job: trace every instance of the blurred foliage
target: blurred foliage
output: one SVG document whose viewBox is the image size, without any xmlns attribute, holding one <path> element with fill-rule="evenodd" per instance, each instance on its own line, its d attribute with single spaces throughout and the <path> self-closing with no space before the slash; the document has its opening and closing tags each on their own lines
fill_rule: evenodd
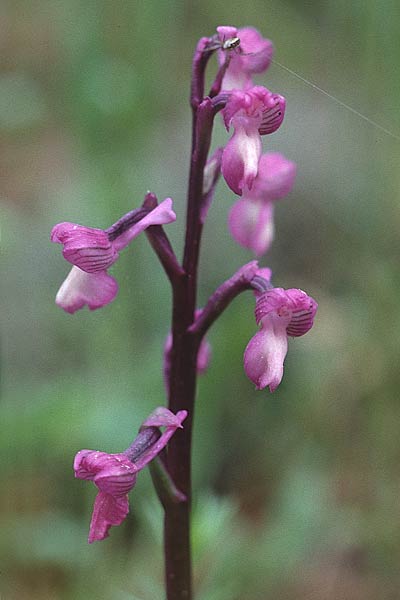
<svg viewBox="0 0 400 600">
<path fill-rule="evenodd" d="M 48 238 L 52 224 L 63 220 L 106 228 L 123 213 L 140 204 L 146 189 L 174 198 L 179 222 L 167 229 L 175 246 L 181 247 L 189 145 L 190 113 L 187 101 L 191 56 L 198 37 L 212 34 L 217 24 L 254 25 L 275 42 L 277 60 L 400 136 L 398 39 L 400 10 L 397 0 L 339 0 L 332 4 L 316 0 L 262 0 L 192 3 L 187 0 L 72 0 L 4 1 L 0 9 L 0 93 L 2 229 L 2 364 L 1 445 L 2 463 L 0 595 L 8 600 L 109 600 L 159 600 L 162 593 L 161 514 L 145 472 L 131 495 L 130 518 L 103 543 L 87 546 L 86 539 L 95 488 L 73 478 L 71 463 L 76 450 L 86 447 L 118 452 L 127 446 L 148 411 L 165 401 L 161 376 L 161 347 L 169 326 L 170 301 L 168 285 L 144 237 L 138 239 L 113 268 L 121 289 L 115 302 L 99 311 L 66 315 L 54 305 L 54 296 L 69 268 Z M 254 391 L 242 371 L 242 350 L 255 331 L 251 296 L 239 297 L 210 332 L 214 360 L 199 386 L 194 447 L 195 502 L 193 524 L 197 600 L 398 599 L 400 547 L 400 430 L 399 377 L 399 143 L 275 65 L 259 81 L 288 98 L 285 126 L 265 144 L 299 163 L 296 189 L 277 209 L 276 242 L 264 262 L 273 268 L 275 285 L 307 289 L 321 304 L 314 328 L 307 337 L 291 341 L 283 383 L 275 394 Z M 231 241 L 224 222 L 233 195 L 221 183 L 205 230 L 199 304 L 250 255 Z M 218 124 L 214 143 L 227 139 Z"/>
</svg>

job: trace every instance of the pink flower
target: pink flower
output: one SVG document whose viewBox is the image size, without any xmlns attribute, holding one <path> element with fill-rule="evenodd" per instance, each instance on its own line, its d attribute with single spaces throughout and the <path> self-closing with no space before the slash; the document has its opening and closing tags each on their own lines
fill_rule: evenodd
<svg viewBox="0 0 400 600">
<path fill-rule="evenodd" d="M 251 249 L 256 256 L 262 256 L 271 245 L 274 235 L 273 206 L 271 202 L 263 202 L 250 200 L 247 195 L 235 203 L 231 208 L 228 219 L 228 226 L 231 234 L 237 243 L 244 247 Z"/>
<path fill-rule="evenodd" d="M 93 481 L 99 490 L 95 500 L 88 539 L 89 543 L 108 537 L 110 527 L 120 525 L 127 515 L 129 511 L 128 493 L 135 485 L 138 472 L 154 459 L 167 444 L 177 428 L 182 428 L 182 423 L 187 415 L 187 410 L 180 411 L 175 415 L 163 407 L 159 407 L 145 420 L 135 441 L 125 452 L 117 454 L 109 454 L 104 452 L 89 450 L 82 450 L 78 452 L 74 460 L 75 477 Z M 157 427 L 165 427 L 165 431 L 160 436 Z M 159 434 L 154 436 L 154 431 Z M 137 454 L 140 447 L 141 452 Z"/>
<path fill-rule="evenodd" d="M 285 97 L 272 93 L 262 86 L 256 86 L 246 91 L 234 90 L 230 93 L 223 112 L 224 123 L 228 131 L 232 125 L 234 129 L 234 133 L 225 148 L 222 157 L 221 171 L 228 185 L 236 194 L 241 195 L 246 188 L 250 190 L 257 175 L 262 148 L 261 143 L 261 135 L 272 133 L 277 130 L 283 121 L 285 110 Z"/>
<path fill-rule="evenodd" d="M 115 279 L 108 274 L 107 269 L 119 258 L 119 251 L 126 247 L 132 240 L 149 226 L 169 223 L 176 220 L 176 216 L 172 208 L 172 200 L 167 198 L 147 214 L 139 209 L 129 213 L 108 230 L 95 229 L 67 222 L 56 225 L 51 232 L 51 242 L 63 244 L 63 255 L 65 259 L 74 265 L 66 279 L 61 286 L 56 297 L 56 304 L 70 314 L 87 305 L 91 311 L 99 308 L 113 301 L 118 291 L 118 285 Z"/>
<path fill-rule="evenodd" d="M 254 180 L 251 190 L 247 190 L 242 197 L 231 208 L 228 220 L 228 224 L 232 237 L 241 245 L 253 251 L 256 256 L 261 256 L 270 248 L 274 235 L 274 224 L 273 220 L 274 206 L 274 201 L 282 198 L 289 193 L 294 183 L 296 172 L 296 164 L 286 159 L 281 153 L 268 153 L 261 156 L 259 163 L 257 176 Z"/>
<path fill-rule="evenodd" d="M 206 372 L 210 362 L 212 353 L 212 349 L 210 344 L 204 337 L 200 344 L 197 357 L 197 372 L 200 376 Z M 163 370 L 165 387 L 168 391 L 168 384 L 170 371 L 171 359 L 172 343 L 173 339 L 170 331 L 166 338 L 164 346 L 164 351 Z M 197 309 L 195 313 L 195 320 L 202 314 L 202 309 Z"/>
<path fill-rule="evenodd" d="M 244 357 L 244 367 L 247 375 L 259 390 L 269 386 L 271 392 L 275 391 L 282 379 L 284 362 L 288 347 L 288 336 L 298 337 L 305 334 L 312 327 L 315 314 L 318 306 L 315 300 L 300 289 L 291 289 L 273 288 L 258 296 L 255 310 L 256 322 L 262 327 L 250 341 L 245 350 Z"/>
<path fill-rule="evenodd" d="M 222 90 L 243 89 L 247 89 L 253 85 L 252 78 L 253 74 L 264 72 L 270 65 L 274 51 L 274 47 L 271 41 L 262 37 L 260 33 L 252 27 L 248 27 L 237 29 L 233 27 L 225 26 L 219 26 L 217 30 L 221 45 L 229 39 L 240 38 L 240 44 L 236 49 L 228 50 L 230 53 L 229 58 L 230 60 L 228 68 L 223 79 L 222 86 Z M 218 53 L 219 63 L 223 64 L 226 59 L 226 54 L 227 50 L 221 49 Z"/>
</svg>

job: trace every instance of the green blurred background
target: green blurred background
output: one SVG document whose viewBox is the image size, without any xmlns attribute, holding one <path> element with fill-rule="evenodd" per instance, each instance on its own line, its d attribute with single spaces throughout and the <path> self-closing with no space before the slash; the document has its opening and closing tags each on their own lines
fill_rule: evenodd
<svg viewBox="0 0 400 600">
<path fill-rule="evenodd" d="M 136 240 L 112 269 L 121 286 L 116 301 L 102 310 L 68 315 L 54 305 L 54 295 L 69 269 L 58 247 L 48 242 L 52 225 L 63 220 L 104 228 L 140 203 L 147 189 L 174 198 L 178 221 L 167 229 L 180 255 L 189 146 L 190 114 L 187 101 L 192 51 L 199 36 L 212 34 L 218 24 L 253 25 L 276 44 L 276 59 L 400 136 L 400 8 L 398 0 L 272 1 L 86 0 L 2 0 L 0 11 L 0 92 L 2 231 L 2 340 L 0 593 L 3 600 L 162 600 L 161 513 L 145 471 L 132 494 L 129 519 L 105 541 L 89 546 L 86 541 L 95 487 L 73 478 L 72 459 L 81 447 L 119 452 L 129 444 L 144 417 L 164 400 L 161 347 L 169 326 L 169 287 L 145 236 Z M 306 337 L 290 341 L 284 381 L 274 395 L 255 391 L 242 370 L 243 349 L 255 331 L 252 296 L 239 297 L 210 332 L 214 359 L 199 385 L 194 446 L 195 501 L 193 527 L 197 600 L 372 600 L 400 599 L 400 543 L 399 262 L 399 141 L 388 136 L 274 65 L 257 81 L 287 97 L 288 109 L 283 128 L 265 141 L 265 149 L 283 152 L 299 165 L 295 191 L 276 208 L 276 241 L 262 264 L 273 267 L 275 285 L 304 288 L 320 303 L 314 328 Z M 199 300 L 201 306 L 215 287 L 252 256 L 234 244 L 226 229 L 226 214 L 235 197 L 221 182 L 205 229 Z M 214 143 L 228 139 L 218 122 Z"/>
</svg>

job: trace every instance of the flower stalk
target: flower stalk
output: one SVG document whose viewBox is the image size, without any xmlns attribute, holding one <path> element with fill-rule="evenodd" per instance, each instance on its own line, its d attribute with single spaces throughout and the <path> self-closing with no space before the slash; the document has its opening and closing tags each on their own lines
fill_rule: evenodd
<svg viewBox="0 0 400 600">
<path fill-rule="evenodd" d="M 118 291 L 118 283 L 107 271 L 119 258 L 119 253 L 141 233 L 145 233 L 170 282 L 172 290 L 172 324 L 164 346 L 164 380 L 168 398 L 168 407 L 159 407 L 145 420 L 132 444 L 122 453 L 112 454 L 91 450 L 82 450 L 75 456 L 75 477 L 92 481 L 98 489 L 89 531 L 89 543 L 108 537 L 110 527 L 121 524 L 129 512 L 128 493 L 134 488 L 139 471 L 149 464 L 155 489 L 164 509 L 164 539 L 166 600 L 192 600 L 192 569 L 190 535 L 191 486 L 191 454 L 197 375 L 205 372 L 211 356 L 211 348 L 205 337 L 206 332 L 239 293 L 251 289 L 256 299 L 255 317 L 259 330 L 248 344 L 244 356 L 244 368 L 250 380 L 260 389 L 267 387 L 273 392 L 281 382 L 289 336 L 298 337 L 311 329 L 318 304 L 302 290 L 275 288 L 271 283 L 271 270 L 266 267 L 260 268 L 255 260 L 244 265 L 218 287 L 202 308 L 197 308 L 197 281 L 202 232 L 220 175 L 238 198 L 230 211 L 229 227 L 234 240 L 260 257 L 273 241 L 273 202 L 288 194 L 294 182 L 296 166 L 278 153 L 262 154 L 262 137 L 277 130 L 283 121 L 285 110 L 285 98 L 253 83 L 252 76 L 265 70 L 271 62 L 274 46 L 254 29 L 220 26 L 214 36 L 201 38 L 197 45 L 193 59 L 190 103 L 192 111 L 192 138 L 188 184 L 185 240 L 182 265 L 178 259 L 163 226 L 174 222 L 176 218 L 171 197 L 159 204 L 156 195 L 148 191 L 141 207 L 128 212 L 108 229 L 96 229 L 66 222 L 57 224 L 52 230 L 51 241 L 62 245 L 64 258 L 74 266 L 57 294 L 56 303 L 70 314 L 86 306 L 93 311 L 114 301 Z M 220 110 L 228 132 L 233 127 L 232 136 L 224 148 L 217 148 L 210 157 L 210 150 L 214 120 Z M 210 58 L 217 51 L 220 65 L 208 96 L 204 96 L 206 68 Z"/>
</svg>

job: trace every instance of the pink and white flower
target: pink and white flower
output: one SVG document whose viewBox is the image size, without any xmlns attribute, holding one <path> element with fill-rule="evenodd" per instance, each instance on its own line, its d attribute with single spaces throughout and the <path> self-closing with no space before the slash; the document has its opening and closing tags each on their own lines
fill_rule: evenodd
<svg viewBox="0 0 400 600">
<path fill-rule="evenodd" d="M 229 65 L 223 79 L 222 85 L 222 89 L 226 91 L 234 89 L 247 89 L 253 86 L 252 75 L 264 72 L 270 65 L 274 52 L 274 47 L 272 42 L 268 39 L 264 38 L 256 29 L 251 27 L 238 28 L 227 26 L 221 26 L 216 28 L 221 45 L 229 39 L 240 38 L 240 45 L 236 48 L 229 51 Z M 218 53 L 218 58 L 221 65 L 226 59 L 226 50 L 221 49 Z"/>
<path fill-rule="evenodd" d="M 95 500 L 88 538 L 89 543 L 101 540 L 108 537 L 110 527 L 120 525 L 126 517 L 129 511 L 128 493 L 134 487 L 138 473 L 163 450 L 172 436 L 178 428 L 182 428 L 182 423 L 187 415 L 187 410 L 180 411 L 175 415 L 164 407 L 159 407 L 146 419 L 142 425 L 138 436 L 131 446 L 123 453 L 113 454 L 85 449 L 78 452 L 74 460 L 75 478 L 93 481 L 99 490 Z M 135 442 L 146 429 L 164 427 L 164 432 L 141 454 L 132 460 L 129 458 L 131 449 L 135 447 Z"/>
<path fill-rule="evenodd" d="M 176 220 L 176 216 L 172 208 L 172 200 L 168 197 L 159 205 L 139 219 L 130 224 L 129 214 L 108 230 L 95 229 L 67 222 L 59 223 L 51 231 L 51 242 L 63 244 L 63 255 L 65 259 L 74 265 L 66 279 L 61 286 L 56 296 L 56 304 L 69 313 L 73 313 L 86 305 L 92 311 L 113 301 L 118 291 L 118 285 L 115 279 L 107 273 L 107 269 L 118 259 L 120 250 L 124 248 L 145 229 L 153 225 L 160 225 L 170 223 Z"/>
<path fill-rule="evenodd" d="M 259 390 L 268 386 L 271 392 L 275 391 L 282 379 L 283 375 L 284 362 L 288 347 L 288 336 L 298 337 L 303 335 L 311 329 L 318 306 L 314 299 L 301 290 L 295 289 L 272 288 L 257 297 L 255 313 L 257 323 L 262 327 L 250 341 L 245 350 L 244 357 L 244 367 L 247 375 Z"/>
<path fill-rule="evenodd" d="M 254 180 L 251 190 L 247 189 L 242 197 L 232 207 L 229 214 L 228 225 L 232 236 L 238 244 L 253 251 L 256 256 L 261 256 L 270 248 L 274 235 L 274 223 L 273 219 L 274 209 L 274 202 L 282 198 L 289 193 L 293 186 L 296 174 L 296 164 L 279 153 L 267 153 L 260 157 L 257 176 Z"/>
<path fill-rule="evenodd" d="M 228 131 L 233 125 L 234 133 L 225 148 L 222 157 L 221 171 L 228 185 L 236 194 L 241 195 L 247 189 L 251 190 L 254 181 L 257 175 L 262 148 L 260 136 L 272 133 L 280 127 L 284 117 L 286 103 L 284 97 L 273 93 L 261 86 L 255 86 L 247 91 L 234 90 L 230 93 L 223 112 L 223 117 L 225 125 Z"/>
</svg>

